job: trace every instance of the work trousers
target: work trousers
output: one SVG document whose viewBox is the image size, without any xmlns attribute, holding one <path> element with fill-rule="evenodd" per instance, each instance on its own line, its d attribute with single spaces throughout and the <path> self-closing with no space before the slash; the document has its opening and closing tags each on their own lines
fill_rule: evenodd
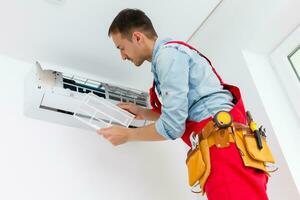
<svg viewBox="0 0 300 200">
<path fill-rule="evenodd" d="M 235 144 L 231 143 L 229 147 L 222 148 L 218 148 L 214 145 L 215 146 L 210 147 L 211 171 L 209 176 L 205 185 L 205 191 L 209 200 L 269 200 L 266 192 L 266 187 L 268 180 L 268 176 L 263 172 L 252 168 L 246 167 L 244 165 L 239 152 Z"/>
</svg>

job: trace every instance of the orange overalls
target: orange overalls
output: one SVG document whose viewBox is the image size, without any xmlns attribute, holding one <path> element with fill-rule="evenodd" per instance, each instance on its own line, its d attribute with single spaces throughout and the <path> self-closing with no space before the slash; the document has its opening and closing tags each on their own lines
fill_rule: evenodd
<svg viewBox="0 0 300 200">
<path fill-rule="evenodd" d="M 210 147 L 209 152 L 210 150 L 211 172 L 205 184 L 205 191 L 209 200 L 267 200 L 268 198 L 266 192 L 266 185 L 268 181 L 268 177 L 265 173 L 249 167 L 245 167 L 235 143 L 231 143 L 229 147 L 225 148 L 218 148 L 215 146 Z M 223 87 L 228 90 L 233 94 L 235 101 L 235 105 L 230 112 L 233 118 L 233 121 L 239 123 L 246 124 L 246 114 L 239 88 L 232 85 L 225 84 L 217 73 L 209 60 L 197 50 L 191 46 L 181 41 L 172 41 L 165 44 L 175 43 L 187 46 L 191 49 L 196 51 L 199 55 L 203 57 L 208 61 Z M 190 134 L 193 132 L 198 132 L 213 118 L 210 117 L 198 122 L 187 120 L 186 123 L 186 128 L 184 133 L 181 138 L 187 145 L 191 147 Z M 161 104 L 155 92 L 155 85 L 153 81 L 153 85 L 150 91 L 150 103 L 154 112 L 161 113 Z"/>
</svg>

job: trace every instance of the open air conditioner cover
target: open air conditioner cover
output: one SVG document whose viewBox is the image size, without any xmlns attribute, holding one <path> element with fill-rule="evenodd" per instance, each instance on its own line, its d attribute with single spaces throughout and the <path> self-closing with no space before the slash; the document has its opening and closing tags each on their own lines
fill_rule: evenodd
<svg viewBox="0 0 300 200">
<path fill-rule="evenodd" d="M 147 93 L 142 91 L 112 84 L 93 80 L 86 78 L 53 70 L 44 70 L 39 62 L 36 63 L 31 72 L 25 77 L 24 112 L 26 116 L 51 122 L 53 122 L 75 127 L 90 129 L 87 125 L 81 123 L 73 117 L 74 112 L 77 110 L 87 93 L 92 93 L 98 97 L 106 100 L 113 104 L 116 104 L 120 102 L 130 102 L 143 107 L 148 107 L 148 101 L 149 97 Z M 134 119 L 129 126 L 132 127 L 138 127 L 143 126 L 149 123 L 148 121 Z M 111 120 L 104 117 L 103 120 Z M 111 123 L 119 124 L 117 121 Z"/>
</svg>

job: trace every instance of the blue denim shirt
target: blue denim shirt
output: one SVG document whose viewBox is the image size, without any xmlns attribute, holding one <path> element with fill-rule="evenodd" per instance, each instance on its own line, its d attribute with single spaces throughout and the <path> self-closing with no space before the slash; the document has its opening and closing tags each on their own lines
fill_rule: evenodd
<svg viewBox="0 0 300 200">
<path fill-rule="evenodd" d="M 229 111 L 233 106 L 232 102 L 233 98 L 231 93 L 223 88 L 208 62 L 195 51 L 183 45 L 177 44 L 173 44 L 163 45 L 167 42 L 172 40 L 170 39 L 157 39 L 154 48 L 152 56 L 152 63 L 151 70 L 153 74 L 157 93 L 160 98 L 162 105 L 162 113 L 160 117 L 155 123 L 155 127 L 158 133 L 168 139 L 175 139 L 182 136 L 185 130 L 185 126 L 186 120 L 200 121 L 210 116 L 212 116 L 221 110 Z"/>
</svg>

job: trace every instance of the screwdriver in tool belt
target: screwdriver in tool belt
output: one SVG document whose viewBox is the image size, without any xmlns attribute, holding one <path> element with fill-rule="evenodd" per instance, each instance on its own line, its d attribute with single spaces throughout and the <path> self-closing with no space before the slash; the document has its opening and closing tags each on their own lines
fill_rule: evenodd
<svg viewBox="0 0 300 200">
<path fill-rule="evenodd" d="M 254 122 L 252 117 L 249 111 L 246 112 L 248 117 L 250 121 L 250 125 L 249 123 L 250 128 L 254 134 L 258 148 L 261 150 L 263 148 L 262 143 L 262 142 L 259 130 L 257 128 L 256 122 Z"/>
</svg>

